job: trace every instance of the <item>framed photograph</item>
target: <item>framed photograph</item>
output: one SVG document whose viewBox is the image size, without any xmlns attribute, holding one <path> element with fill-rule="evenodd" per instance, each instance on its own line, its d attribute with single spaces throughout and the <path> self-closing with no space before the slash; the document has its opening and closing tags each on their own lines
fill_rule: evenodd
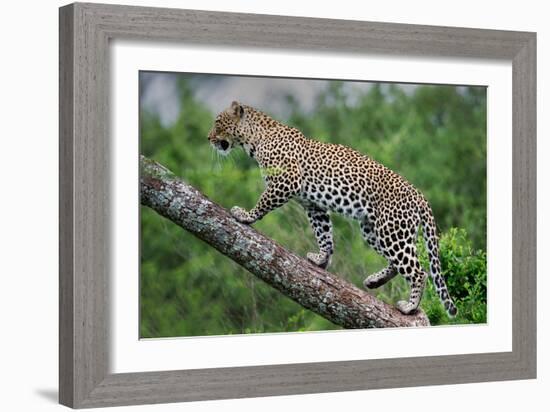
<svg viewBox="0 0 550 412">
<path fill-rule="evenodd" d="M 536 374 L 536 143 L 536 37 L 535 33 L 76 3 L 60 8 L 60 403 L 75 408 L 265 396 L 534 378 Z"/>
</svg>

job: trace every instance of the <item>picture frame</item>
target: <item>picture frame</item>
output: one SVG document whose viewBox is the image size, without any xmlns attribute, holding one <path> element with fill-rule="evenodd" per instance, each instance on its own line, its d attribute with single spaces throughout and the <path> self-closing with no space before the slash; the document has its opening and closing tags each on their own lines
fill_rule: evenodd
<svg viewBox="0 0 550 412">
<path fill-rule="evenodd" d="M 59 22 L 60 36 L 60 182 L 59 401 L 66 406 L 77 408 L 267 396 L 536 378 L 536 33 L 353 21 L 96 4 L 76 3 L 60 8 Z M 166 42 L 182 41 L 198 45 L 219 45 L 274 49 L 310 50 L 436 57 L 501 59 L 512 63 L 513 203 L 512 309 L 513 323 L 512 352 L 292 364 L 113 374 L 109 372 L 109 241 L 107 228 L 111 222 L 108 212 L 109 130 L 109 44 L 114 38 Z"/>
</svg>

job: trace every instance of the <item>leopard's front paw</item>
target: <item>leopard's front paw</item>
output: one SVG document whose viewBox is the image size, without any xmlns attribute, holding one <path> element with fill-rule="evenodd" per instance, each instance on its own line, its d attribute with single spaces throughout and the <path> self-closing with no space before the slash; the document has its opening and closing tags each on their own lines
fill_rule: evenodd
<svg viewBox="0 0 550 412">
<path fill-rule="evenodd" d="M 231 208 L 231 215 L 238 221 L 242 223 L 249 224 L 254 223 L 255 219 L 250 216 L 249 212 L 242 208 L 237 206 L 235 206 Z"/>
<path fill-rule="evenodd" d="M 399 311 L 406 315 L 412 314 L 416 311 L 416 307 L 413 306 L 410 302 L 404 301 L 398 301 L 396 306 Z"/>
<path fill-rule="evenodd" d="M 326 253 L 320 252 L 322 253 L 312 253 L 310 252 L 306 254 L 307 258 L 307 259 L 316 265 L 324 269 L 326 269 L 328 266 L 330 262 L 330 256 Z"/>
</svg>

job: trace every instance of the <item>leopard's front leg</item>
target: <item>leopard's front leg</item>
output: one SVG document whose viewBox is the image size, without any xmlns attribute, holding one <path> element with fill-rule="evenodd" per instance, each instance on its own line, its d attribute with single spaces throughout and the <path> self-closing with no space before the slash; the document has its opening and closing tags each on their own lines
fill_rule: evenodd
<svg viewBox="0 0 550 412">
<path fill-rule="evenodd" d="M 319 249 L 319 253 L 307 253 L 307 258 L 313 263 L 321 268 L 326 269 L 330 263 L 330 260 L 333 253 L 333 241 L 332 224 L 328 212 L 310 205 L 306 210 L 309 221 L 316 238 Z"/>
<path fill-rule="evenodd" d="M 289 169 L 285 173 L 266 179 L 267 185 L 264 191 L 261 195 L 255 207 L 249 211 L 235 205 L 231 210 L 231 213 L 235 219 L 242 223 L 251 224 L 265 216 L 266 214 L 288 202 L 298 191 L 299 187 L 299 175 L 293 169 Z"/>
<path fill-rule="evenodd" d="M 235 206 L 231 208 L 230 212 L 233 217 L 238 221 L 242 223 L 249 224 L 255 223 L 254 222 L 258 219 L 256 219 L 252 216 L 250 212 L 246 211 L 243 207 Z"/>
</svg>

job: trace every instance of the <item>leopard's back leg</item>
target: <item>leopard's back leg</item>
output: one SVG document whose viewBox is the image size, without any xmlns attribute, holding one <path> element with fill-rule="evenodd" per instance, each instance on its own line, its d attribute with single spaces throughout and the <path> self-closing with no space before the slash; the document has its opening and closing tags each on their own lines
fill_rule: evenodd
<svg viewBox="0 0 550 412">
<path fill-rule="evenodd" d="M 365 287 L 371 289 L 380 287 L 396 276 L 397 270 L 395 266 L 389 263 L 387 267 L 371 275 L 364 279 L 363 284 Z M 383 256 L 387 258 L 382 247 L 377 240 L 377 237 L 374 225 L 371 221 L 366 218 L 360 224 L 362 237 L 373 249 Z"/>
<path fill-rule="evenodd" d="M 408 301 L 404 301 L 404 300 L 397 302 L 397 307 L 403 314 L 409 314 L 417 309 L 422 298 L 426 282 L 428 276 L 419 263 L 418 257 L 416 255 L 416 247 L 414 242 L 405 248 L 407 251 L 407 247 L 411 250 L 410 254 L 403 253 L 402 256 L 400 251 L 396 256 L 397 259 L 395 263 L 399 273 L 405 278 L 410 288 L 410 293 Z"/>
<path fill-rule="evenodd" d="M 376 228 L 376 238 L 378 247 L 389 262 L 389 268 L 394 268 L 391 278 L 398 274 L 402 275 L 406 280 L 410 288 L 410 293 L 408 301 L 399 301 L 397 304 L 398 309 L 403 313 L 408 314 L 415 311 L 418 307 L 421 301 L 427 277 L 427 273 L 423 269 L 420 264 L 417 255 L 416 240 L 418 229 L 420 222 L 418 218 L 408 216 L 408 220 L 402 219 L 387 220 L 382 226 Z"/>
<path fill-rule="evenodd" d="M 410 287 L 410 292 L 408 301 L 401 301 L 397 302 L 397 307 L 402 313 L 407 314 L 414 312 L 418 307 L 422 298 L 427 278 L 427 274 L 421 266 L 417 254 L 416 240 L 420 221 L 418 217 L 414 216 L 408 216 L 408 219 L 395 220 L 386 231 L 387 235 L 384 239 L 384 244 L 388 252 L 391 256 L 390 260 L 397 269 L 397 272 L 404 277 Z"/>
</svg>

